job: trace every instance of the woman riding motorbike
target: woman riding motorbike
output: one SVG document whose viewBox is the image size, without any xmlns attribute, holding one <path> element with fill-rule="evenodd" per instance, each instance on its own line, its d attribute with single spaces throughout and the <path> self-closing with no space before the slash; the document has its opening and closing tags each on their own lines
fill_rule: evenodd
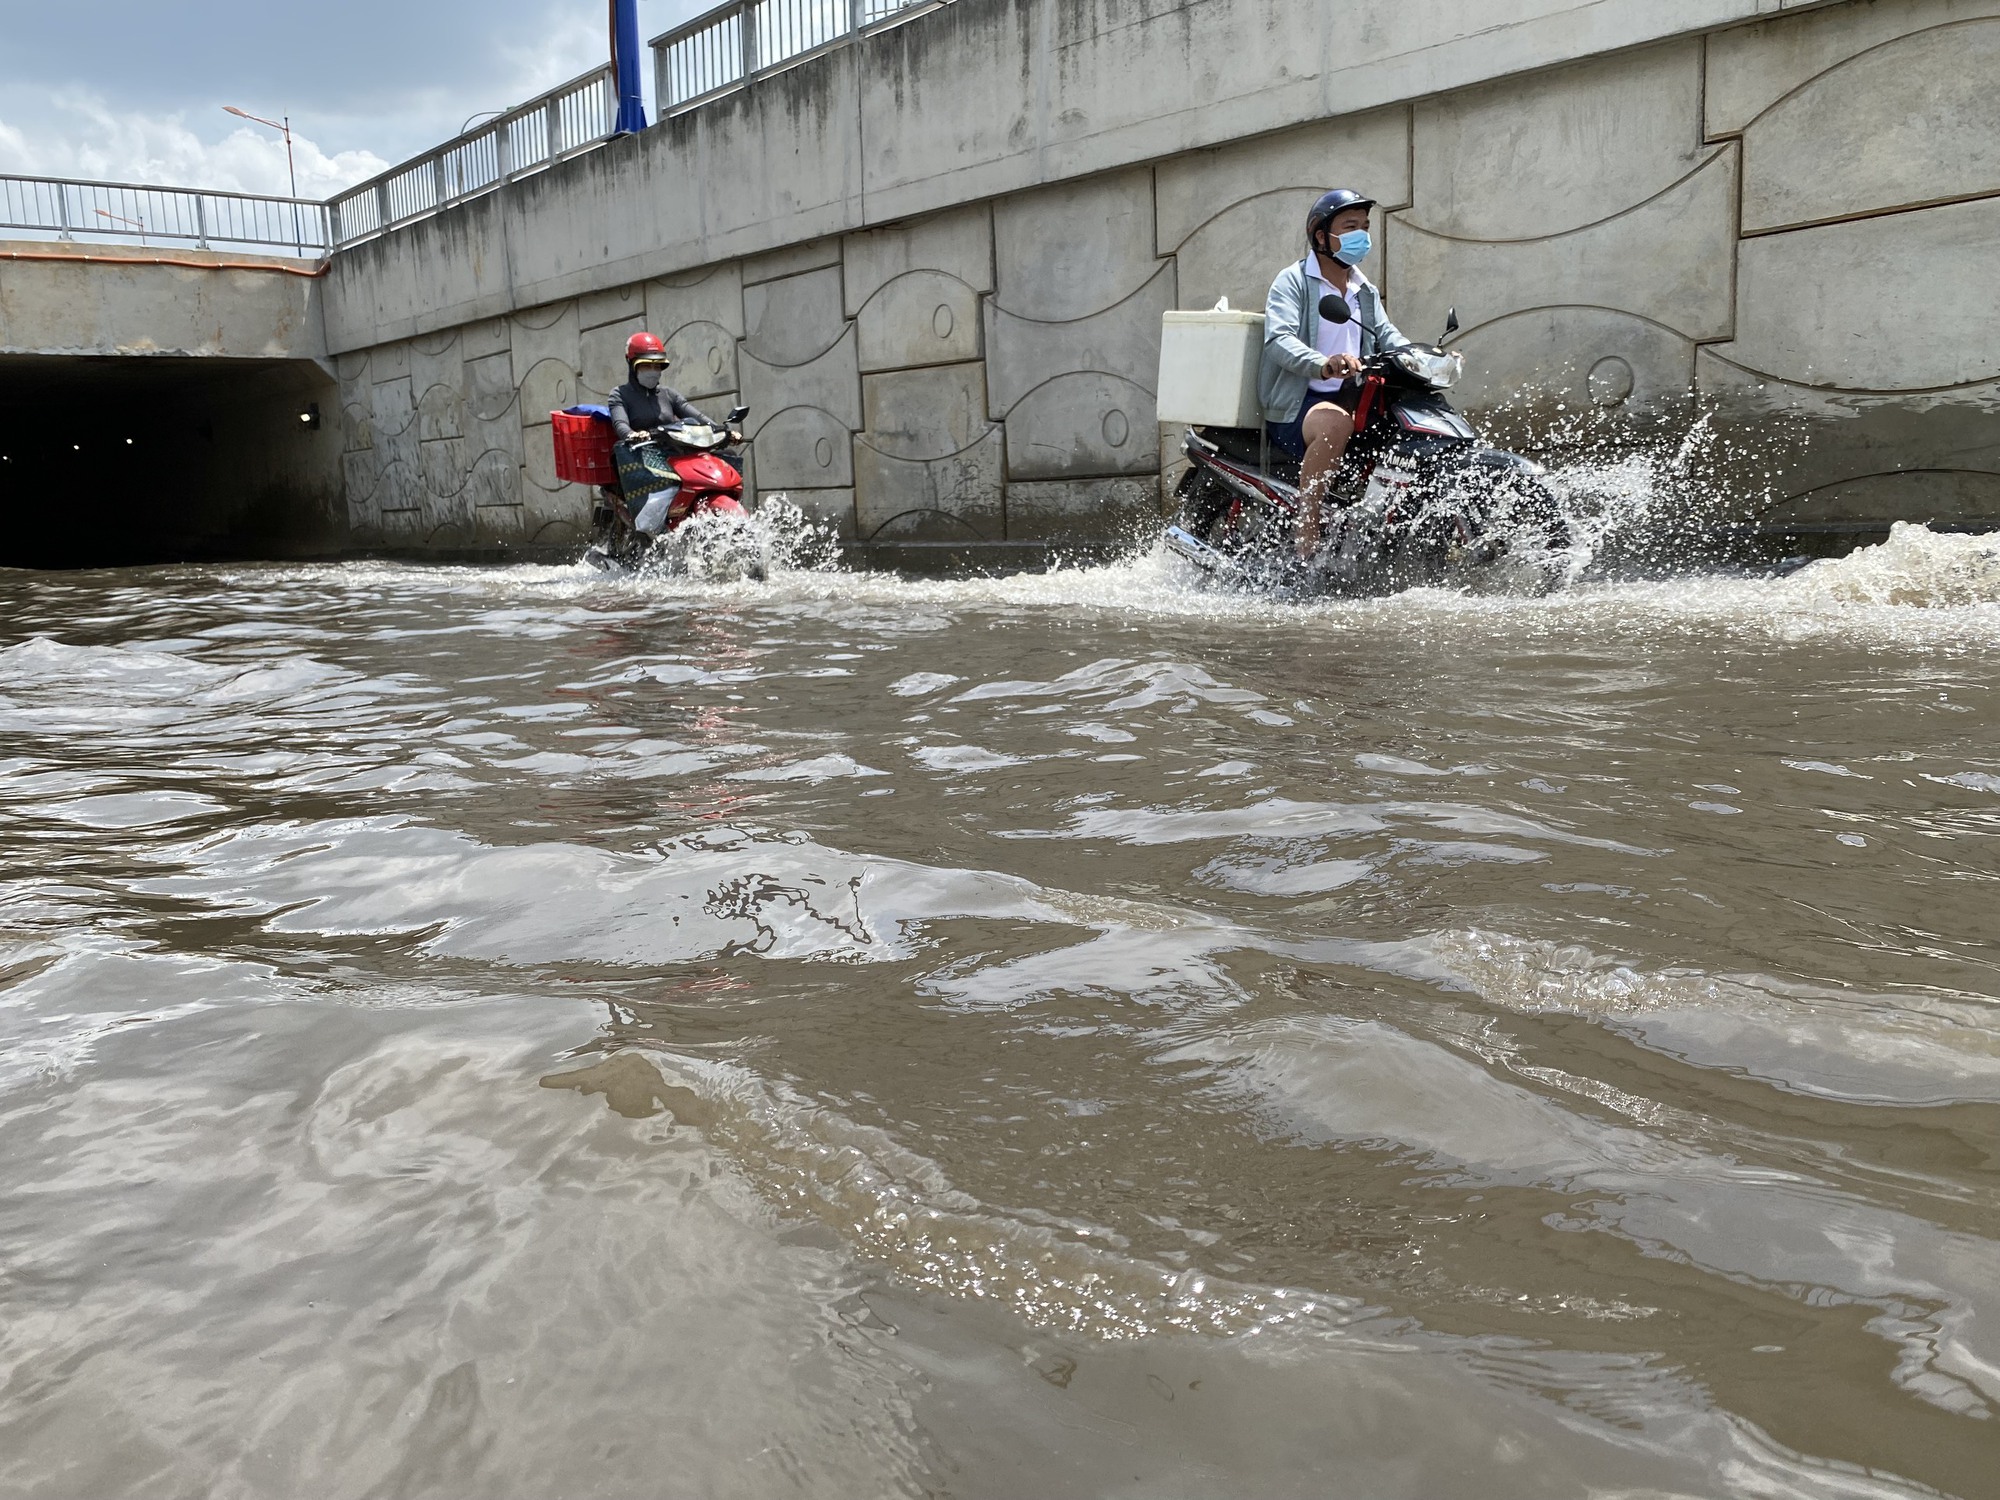
<svg viewBox="0 0 2000 1500">
<path fill-rule="evenodd" d="M 625 349 L 629 379 L 611 394 L 607 406 L 616 437 L 614 455 L 626 503 L 641 506 L 632 521 L 634 529 L 652 537 L 666 530 L 675 479 L 661 455 L 638 455 L 632 446 L 683 422 L 721 428 L 676 390 L 663 384 L 663 376 L 670 363 L 661 340 L 649 331 L 630 336 Z M 730 441 L 740 444 L 743 435 L 730 428 Z M 638 475 L 639 483 L 627 482 L 626 475 Z"/>
<path fill-rule="evenodd" d="M 655 431 L 681 421 L 716 425 L 678 391 L 663 384 L 663 376 L 670 363 L 661 340 L 650 332 L 640 332 L 629 337 L 625 350 L 629 379 L 609 397 L 608 410 L 618 441 L 625 442 L 649 436 Z"/>
</svg>

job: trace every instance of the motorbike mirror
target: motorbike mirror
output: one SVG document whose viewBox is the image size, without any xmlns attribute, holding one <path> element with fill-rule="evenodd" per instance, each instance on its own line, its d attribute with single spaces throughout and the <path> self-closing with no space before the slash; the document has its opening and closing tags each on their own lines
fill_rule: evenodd
<svg viewBox="0 0 2000 1500">
<path fill-rule="evenodd" d="M 728 424 L 733 426 L 741 421 L 749 415 L 750 409 L 747 405 L 739 405 L 732 408 L 726 420 Z"/>
<path fill-rule="evenodd" d="M 1448 338 L 1459 330 L 1460 324 L 1455 307 L 1451 307 L 1448 311 L 1443 337 Z"/>
<path fill-rule="evenodd" d="M 1333 293 L 1328 293 L 1319 301 L 1318 310 L 1321 317 L 1337 325 L 1351 321 L 1353 314 L 1345 298 Z"/>
</svg>

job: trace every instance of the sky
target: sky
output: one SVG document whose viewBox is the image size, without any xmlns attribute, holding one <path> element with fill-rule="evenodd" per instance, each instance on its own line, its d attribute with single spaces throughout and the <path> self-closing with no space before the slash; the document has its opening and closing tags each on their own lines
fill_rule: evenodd
<svg viewBox="0 0 2000 1500">
<path fill-rule="evenodd" d="M 607 0 L 343 0 L 311 5 L 274 0 L 0 0 L 0 173 L 137 181 L 275 194 L 288 192 L 285 146 L 278 134 L 227 115 L 226 104 L 273 119 L 291 115 L 300 197 L 321 198 L 451 138 L 471 116 L 525 101 L 607 59 Z M 719 0 L 639 0 L 642 42 L 712 7 Z"/>
</svg>

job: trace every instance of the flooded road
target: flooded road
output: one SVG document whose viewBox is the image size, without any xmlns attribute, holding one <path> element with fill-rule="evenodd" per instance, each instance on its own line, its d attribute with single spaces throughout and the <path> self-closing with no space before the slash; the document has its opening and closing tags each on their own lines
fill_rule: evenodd
<svg viewBox="0 0 2000 1500">
<path fill-rule="evenodd" d="M 603 580 L 569 568 L 240 567 L 0 577 L 0 1494 L 12 1496 L 1783 1496 L 2000 1495 L 2000 566 L 1993 542 L 1912 532 L 1789 577 L 1594 585 L 1548 600 L 1265 605 L 1189 592 L 1163 560 L 988 582 L 791 573 L 764 587 Z"/>
</svg>

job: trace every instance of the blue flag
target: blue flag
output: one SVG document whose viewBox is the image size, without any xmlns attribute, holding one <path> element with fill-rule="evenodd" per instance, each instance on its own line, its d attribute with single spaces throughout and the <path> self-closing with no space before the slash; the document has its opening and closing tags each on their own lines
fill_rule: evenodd
<svg viewBox="0 0 2000 1500">
<path fill-rule="evenodd" d="M 637 7 L 637 0 L 611 0 L 612 41 L 618 96 L 618 106 L 614 134 L 628 134 L 643 131 L 648 123 L 643 101 L 641 57 Z"/>
</svg>

